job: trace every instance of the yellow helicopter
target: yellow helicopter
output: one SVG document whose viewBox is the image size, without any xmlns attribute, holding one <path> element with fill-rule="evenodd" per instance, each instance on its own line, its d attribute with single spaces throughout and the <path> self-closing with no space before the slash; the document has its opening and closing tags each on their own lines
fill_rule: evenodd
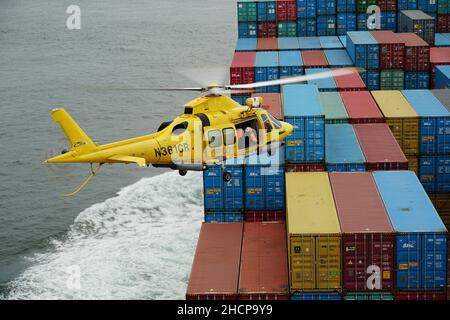
<svg viewBox="0 0 450 320">
<path fill-rule="evenodd" d="M 79 188 L 64 196 L 71 196 L 81 191 L 104 164 L 122 163 L 142 166 L 166 167 L 178 171 L 183 177 L 189 170 L 198 171 L 205 170 L 208 165 L 217 164 L 222 165 L 226 159 L 244 156 L 257 152 L 273 153 L 282 143 L 283 139 L 293 131 L 293 125 L 277 119 L 261 107 L 263 100 L 259 97 L 247 99 L 245 107 L 223 94 L 248 91 L 261 87 L 300 83 L 310 80 L 346 75 L 359 71 L 354 68 L 346 68 L 307 75 L 249 84 L 223 86 L 214 84 L 200 88 L 147 89 L 151 90 L 174 91 L 191 91 L 202 92 L 202 96 L 187 103 L 184 107 L 184 112 L 172 121 L 162 123 L 156 133 L 102 145 L 96 145 L 63 108 L 53 109 L 51 113 L 53 118 L 63 129 L 71 145 L 71 150 L 62 150 L 61 154 L 45 161 L 49 163 L 89 163 L 91 167 L 90 175 Z M 231 174 L 225 171 L 223 179 L 228 182 L 231 178 Z"/>
</svg>

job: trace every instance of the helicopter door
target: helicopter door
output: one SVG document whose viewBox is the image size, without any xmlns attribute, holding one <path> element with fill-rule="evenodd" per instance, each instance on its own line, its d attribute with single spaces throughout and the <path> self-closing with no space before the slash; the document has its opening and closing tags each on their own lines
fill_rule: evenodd
<svg viewBox="0 0 450 320">
<path fill-rule="evenodd" d="M 236 132 L 234 128 L 232 127 L 226 127 L 222 129 L 222 130 L 224 146 L 224 154 L 226 158 L 236 157 Z"/>
<path fill-rule="evenodd" d="M 206 162 L 210 162 L 207 160 L 218 159 L 220 162 L 223 158 L 223 141 L 222 132 L 220 128 L 212 128 L 210 129 L 205 131 L 205 135 L 206 145 L 205 152 L 204 154 Z"/>
</svg>

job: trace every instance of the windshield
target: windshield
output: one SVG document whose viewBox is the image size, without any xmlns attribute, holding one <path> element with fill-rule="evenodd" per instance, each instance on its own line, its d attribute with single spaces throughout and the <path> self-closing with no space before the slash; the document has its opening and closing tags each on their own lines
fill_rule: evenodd
<svg viewBox="0 0 450 320">
<path fill-rule="evenodd" d="M 275 128 L 277 129 L 281 129 L 282 126 L 279 120 L 278 120 L 274 117 L 268 112 L 267 113 L 267 114 L 272 122 Z"/>
</svg>

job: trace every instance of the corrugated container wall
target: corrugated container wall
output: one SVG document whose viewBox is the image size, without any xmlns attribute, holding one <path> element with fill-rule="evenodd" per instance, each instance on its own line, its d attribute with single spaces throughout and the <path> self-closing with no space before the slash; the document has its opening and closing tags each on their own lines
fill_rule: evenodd
<svg viewBox="0 0 450 320">
<path fill-rule="evenodd" d="M 400 12 L 399 25 L 399 32 L 413 32 L 419 36 L 430 45 L 434 45 L 435 29 L 435 23 L 434 18 L 430 16 L 419 10 L 404 10 Z"/>
<path fill-rule="evenodd" d="M 405 60 L 404 67 L 405 71 L 428 71 L 430 66 L 430 46 L 422 39 L 417 35 L 413 33 L 397 33 L 396 35 L 401 41 L 405 42 Z"/>
<path fill-rule="evenodd" d="M 255 82 L 255 77 L 254 66 L 256 58 L 256 52 L 235 52 L 230 69 L 230 84 L 240 84 L 251 83 Z"/>
<path fill-rule="evenodd" d="M 341 291 L 341 243 L 340 228 L 328 175 L 327 173 L 309 173 L 305 172 L 293 173 L 287 172 L 286 177 L 287 224 L 290 286 L 290 293 L 300 292 Z"/>
<path fill-rule="evenodd" d="M 299 51 L 279 51 L 279 56 L 280 78 L 296 76 L 304 74 L 304 70 L 303 61 L 301 55 Z"/>
<path fill-rule="evenodd" d="M 435 67 L 438 65 L 450 65 L 450 47 L 436 48 L 438 47 L 433 47 L 431 48 L 430 49 L 430 60 L 431 70 L 430 74 L 431 78 L 430 80 L 431 84 L 431 88 L 434 88 L 435 72 Z"/>
<path fill-rule="evenodd" d="M 450 87 L 450 65 L 446 65 L 448 66 L 436 66 L 435 71 L 435 83 L 434 88 L 437 89 L 449 89 Z"/>
<path fill-rule="evenodd" d="M 372 31 L 371 34 L 373 36 L 380 46 L 380 69 L 403 69 L 404 65 L 405 44 L 392 31 Z"/>
<path fill-rule="evenodd" d="M 279 59 L 278 52 L 272 52 L 262 51 L 256 53 L 255 68 L 255 81 L 257 82 L 275 80 L 279 79 Z M 269 86 L 265 87 L 261 87 L 255 89 L 257 93 L 268 93 L 279 92 L 280 89 L 279 86 Z"/>
<path fill-rule="evenodd" d="M 355 65 L 355 67 L 367 69 L 379 69 L 379 61 L 380 51 L 378 43 L 370 33 L 366 31 L 360 31 L 358 32 L 347 32 L 347 45 L 346 49 Z"/>
</svg>

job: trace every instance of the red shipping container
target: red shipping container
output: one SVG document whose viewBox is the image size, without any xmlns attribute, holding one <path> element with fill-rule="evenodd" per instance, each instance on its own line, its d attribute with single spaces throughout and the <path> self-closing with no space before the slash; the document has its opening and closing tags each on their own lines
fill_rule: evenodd
<svg viewBox="0 0 450 320">
<path fill-rule="evenodd" d="M 304 67 L 309 68 L 319 68 L 326 67 L 328 66 L 328 62 L 324 53 L 322 50 L 312 50 L 308 51 L 303 51 L 301 52 L 304 65 Z"/>
<path fill-rule="evenodd" d="M 446 292 L 442 291 L 402 291 L 395 294 L 395 300 L 410 300 L 414 301 L 423 300 L 446 300 L 447 296 Z"/>
<path fill-rule="evenodd" d="M 437 31 L 435 32 L 442 33 L 449 33 L 450 31 L 450 15 L 448 14 L 444 15 L 438 15 L 437 20 Z"/>
<path fill-rule="evenodd" d="M 338 91 L 360 91 L 367 90 L 366 86 L 358 72 L 356 72 L 346 75 L 338 76 L 334 77 L 334 78 Z M 332 69 L 335 70 L 339 70 L 337 69 Z"/>
<path fill-rule="evenodd" d="M 430 65 L 430 45 L 417 35 L 413 33 L 397 33 L 396 35 L 401 41 L 405 43 L 405 52 L 404 71 L 429 71 Z"/>
<path fill-rule="evenodd" d="M 286 228 L 285 223 L 261 222 L 246 222 L 244 225 L 238 295 L 241 300 L 289 300 L 289 281 L 287 259 Z"/>
<path fill-rule="evenodd" d="M 399 38 L 391 31 L 370 31 L 371 34 L 380 45 L 380 69 L 403 69 L 404 65 L 405 43 Z"/>
<path fill-rule="evenodd" d="M 278 0 L 277 3 L 277 20 L 280 21 L 296 21 L 297 19 L 297 1 L 295 0 Z"/>
<path fill-rule="evenodd" d="M 387 124 L 383 123 L 378 123 L 374 124 L 357 124 L 353 125 L 355 132 L 360 143 L 361 148 L 365 156 L 368 171 L 381 170 L 408 170 L 408 161 L 392 133 Z"/>
<path fill-rule="evenodd" d="M 276 38 L 258 38 L 257 43 L 257 51 L 277 51 L 278 49 L 278 39 Z"/>
<path fill-rule="evenodd" d="M 282 120 L 283 116 L 282 115 L 282 109 L 281 94 L 279 93 L 261 93 L 257 94 L 253 94 L 252 97 L 260 97 L 263 99 L 262 108 L 266 110 L 277 119 Z"/>
<path fill-rule="evenodd" d="M 345 92 L 341 92 L 340 94 L 346 108 L 351 123 L 380 123 L 384 122 L 384 118 L 376 103 L 371 95 L 368 91 L 355 91 L 353 92 L 347 91 Z"/>
<path fill-rule="evenodd" d="M 380 10 L 384 12 L 385 11 L 397 11 L 397 0 L 378 0 L 377 3 L 378 7 L 380 7 Z"/>
<path fill-rule="evenodd" d="M 288 172 L 321 172 L 325 171 L 325 164 L 323 163 L 303 164 L 290 164 L 286 163 L 285 166 L 285 171 Z"/>
<path fill-rule="evenodd" d="M 232 63 L 230 69 L 230 84 L 234 85 L 235 84 L 240 84 L 251 83 L 255 82 L 255 73 L 254 68 L 256 57 L 256 52 L 235 52 L 233 58 Z"/>
<path fill-rule="evenodd" d="M 277 37 L 277 23 L 275 22 L 258 22 L 258 33 L 257 33 L 259 38 L 270 38 Z"/>
<path fill-rule="evenodd" d="M 343 290 L 348 292 L 377 291 L 391 291 L 394 286 L 394 270 L 395 266 L 394 257 L 395 234 L 371 173 L 367 172 L 354 172 L 350 173 L 338 172 L 332 172 L 329 176 L 342 232 Z"/>
<path fill-rule="evenodd" d="M 286 214 L 284 210 L 263 210 L 261 211 L 245 211 L 244 216 L 244 220 L 247 222 L 263 222 L 274 221 L 285 221 L 286 219 Z"/>
<path fill-rule="evenodd" d="M 243 227 L 243 223 L 204 223 L 201 228 L 197 246 L 193 262 L 186 295 L 186 300 L 224 300 L 237 299 L 242 238 Z"/>
<path fill-rule="evenodd" d="M 438 65 L 450 65 L 450 47 L 434 47 L 430 48 L 430 59 L 431 71 L 430 80 L 431 88 L 434 88 L 435 82 L 435 67 Z"/>
</svg>

